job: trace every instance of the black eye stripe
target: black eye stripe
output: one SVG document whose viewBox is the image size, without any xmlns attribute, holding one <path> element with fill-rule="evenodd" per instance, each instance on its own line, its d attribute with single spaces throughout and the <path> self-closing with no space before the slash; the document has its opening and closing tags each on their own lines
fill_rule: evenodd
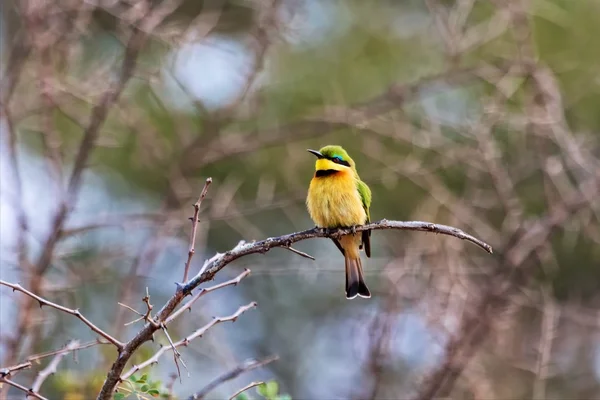
<svg viewBox="0 0 600 400">
<path fill-rule="evenodd" d="M 335 163 L 349 167 L 351 167 L 350 166 L 349 162 L 346 161 L 341 159 L 338 157 L 333 157 L 329 159 Z"/>
</svg>

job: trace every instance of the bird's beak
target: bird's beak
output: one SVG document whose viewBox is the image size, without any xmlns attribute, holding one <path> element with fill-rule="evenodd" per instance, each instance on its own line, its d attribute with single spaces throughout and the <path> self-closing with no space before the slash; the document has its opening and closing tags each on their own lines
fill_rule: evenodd
<svg viewBox="0 0 600 400">
<path fill-rule="evenodd" d="M 319 151 L 310 149 L 307 149 L 307 151 L 311 153 L 317 157 L 319 159 L 325 158 L 324 157 Z"/>
</svg>

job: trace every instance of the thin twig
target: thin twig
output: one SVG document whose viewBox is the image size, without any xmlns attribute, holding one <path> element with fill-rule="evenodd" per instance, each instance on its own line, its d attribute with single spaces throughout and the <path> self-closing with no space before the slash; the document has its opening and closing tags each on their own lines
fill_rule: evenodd
<svg viewBox="0 0 600 400">
<path fill-rule="evenodd" d="M 35 392 L 30 389 L 11 380 L 5 377 L 0 377 L 0 383 L 6 383 L 6 384 L 14 387 L 26 393 L 27 396 L 30 396 L 40 400 L 48 400 L 47 398 Z"/>
<path fill-rule="evenodd" d="M 236 277 L 232 279 L 213 286 L 206 288 L 201 288 L 199 292 L 195 295 L 183 306 L 172 314 L 165 322 L 167 324 L 171 322 L 180 315 L 186 310 L 191 310 L 192 305 L 200 298 L 206 294 L 224 287 L 234 285 L 232 286 L 236 286 L 240 281 L 252 272 L 246 268 L 241 274 Z"/>
<path fill-rule="evenodd" d="M 27 361 L 16 365 L 3 368 L 0 369 L 0 377 L 4 377 L 15 373 L 16 372 L 21 371 L 21 370 L 30 368 L 33 364 L 29 361 Z"/>
<path fill-rule="evenodd" d="M 28 357 L 26 361 L 9 367 L 0 368 L 0 377 L 3 377 L 14 374 L 16 372 L 33 367 L 33 362 L 40 360 L 44 358 L 57 355 L 63 353 L 67 353 L 71 351 L 75 351 L 84 349 L 100 344 L 111 344 L 111 343 L 102 339 L 96 339 L 96 340 L 82 344 L 76 347 L 68 349 L 64 347 L 57 350 L 36 354 Z"/>
<path fill-rule="evenodd" d="M 264 384 L 266 382 L 260 381 L 255 381 L 243 387 L 237 391 L 229 397 L 229 400 L 233 400 L 234 399 L 239 395 L 247 390 L 248 390 L 251 388 Z"/>
<path fill-rule="evenodd" d="M 547 288 L 543 291 L 544 300 L 543 315 L 540 339 L 538 353 L 539 351 L 536 367 L 536 377 L 533 388 L 533 399 L 542 400 L 546 398 L 546 387 L 553 344 L 556 337 L 556 331 L 560 316 L 560 309 L 555 302 L 551 289 Z"/>
<path fill-rule="evenodd" d="M 284 246 L 282 247 L 294 253 L 306 258 L 310 259 L 314 261 L 315 259 L 314 257 L 307 253 L 303 252 L 291 247 L 292 246 Z"/>
<path fill-rule="evenodd" d="M 13 291 L 19 291 L 38 301 L 40 308 L 44 305 L 49 306 L 58 310 L 75 316 L 83 322 L 93 331 L 97 333 L 116 346 L 120 351 L 125 345 L 98 327 L 89 320 L 77 309 L 71 309 L 57 304 L 47 300 L 25 289 L 19 284 L 13 284 L 0 279 L 0 285 L 3 285 L 13 289 Z"/>
<path fill-rule="evenodd" d="M 38 374 L 34 382 L 31 387 L 31 391 L 38 392 L 44 382 L 50 375 L 56 373 L 58 365 L 64 356 L 69 352 L 73 351 L 79 347 L 79 341 L 75 340 L 71 340 L 65 347 L 63 352 L 57 353 L 47 366 L 42 370 Z"/>
<path fill-rule="evenodd" d="M 181 372 L 178 364 L 178 360 L 180 361 L 188 373 L 188 378 L 190 375 L 189 371 L 182 357 L 180 352 L 177 349 L 168 332 L 166 325 L 163 323 L 162 325 L 161 323 L 161 328 L 165 334 L 171 346 L 171 348 L 174 354 L 174 360 L 180 380 L 181 383 Z"/>
<path fill-rule="evenodd" d="M 201 390 L 191 395 L 187 400 L 201 400 L 210 392 L 220 385 L 236 378 L 242 374 L 255 369 L 260 368 L 280 358 L 275 355 L 261 360 L 255 360 L 251 359 L 238 366 L 232 370 L 220 376 L 211 382 Z"/>
<path fill-rule="evenodd" d="M 200 328 L 185 338 L 173 343 L 170 347 L 163 346 L 151 357 L 142 363 L 134 366 L 120 377 L 121 380 L 125 380 L 138 371 L 146 367 L 158 362 L 158 360 L 165 351 L 175 349 L 181 346 L 186 346 L 193 340 L 203 335 L 210 328 L 220 323 L 230 321 L 235 322 L 240 315 L 244 313 L 244 312 L 257 306 L 257 302 L 252 302 L 247 305 L 242 306 L 233 314 L 229 316 L 215 318 L 209 323 Z"/>
<path fill-rule="evenodd" d="M 187 261 L 185 265 L 183 280 L 184 283 L 187 282 L 189 270 L 193 256 L 195 253 L 195 245 L 197 228 L 199 220 L 199 212 L 201 204 L 207 193 L 209 187 L 212 182 L 212 178 L 208 177 L 206 181 L 202 191 L 197 201 L 193 204 L 194 210 L 194 214 L 192 220 L 192 231 L 190 240 L 190 244 Z"/>
</svg>

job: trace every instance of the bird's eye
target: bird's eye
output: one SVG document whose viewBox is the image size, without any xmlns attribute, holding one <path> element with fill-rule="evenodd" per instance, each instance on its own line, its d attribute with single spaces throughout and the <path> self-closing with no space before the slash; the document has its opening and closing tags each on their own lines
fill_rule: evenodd
<svg viewBox="0 0 600 400">
<path fill-rule="evenodd" d="M 335 162 L 341 162 L 343 161 L 342 157 L 338 156 L 333 156 L 335 157 L 332 157 Z"/>
</svg>

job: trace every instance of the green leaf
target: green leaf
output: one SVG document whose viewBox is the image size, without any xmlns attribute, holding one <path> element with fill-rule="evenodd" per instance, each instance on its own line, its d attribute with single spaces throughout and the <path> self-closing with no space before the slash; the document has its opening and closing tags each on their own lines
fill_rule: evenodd
<svg viewBox="0 0 600 400">
<path fill-rule="evenodd" d="M 249 400 L 249 396 L 245 393 L 242 393 L 237 396 L 236 396 L 235 400 Z"/>
<path fill-rule="evenodd" d="M 154 397 L 158 397 L 160 394 L 159 390 L 155 389 L 151 389 L 147 391 L 147 395 L 148 394 Z"/>
<path fill-rule="evenodd" d="M 278 383 L 275 381 L 268 381 L 266 385 L 266 397 L 269 399 L 275 399 L 277 396 L 279 390 Z"/>
<path fill-rule="evenodd" d="M 259 385 L 258 384 L 257 391 L 261 396 L 266 397 L 267 397 L 267 384 L 265 383 L 263 383 Z"/>
<path fill-rule="evenodd" d="M 147 379 L 148 379 L 148 375 L 147 374 L 143 374 L 141 378 L 136 382 L 139 383 L 146 383 Z"/>
<path fill-rule="evenodd" d="M 128 379 L 133 382 L 137 382 L 137 377 L 134 375 L 133 375 Z"/>
<path fill-rule="evenodd" d="M 145 384 L 141 386 L 140 390 L 145 393 L 150 389 L 150 386 L 146 384 Z"/>
<path fill-rule="evenodd" d="M 292 400 L 292 397 L 288 394 L 284 394 L 279 396 L 278 395 L 277 400 Z"/>
<path fill-rule="evenodd" d="M 123 400 L 125 398 L 125 394 L 123 393 L 118 393 L 120 392 L 116 393 L 115 393 L 113 397 L 114 400 Z"/>
</svg>

